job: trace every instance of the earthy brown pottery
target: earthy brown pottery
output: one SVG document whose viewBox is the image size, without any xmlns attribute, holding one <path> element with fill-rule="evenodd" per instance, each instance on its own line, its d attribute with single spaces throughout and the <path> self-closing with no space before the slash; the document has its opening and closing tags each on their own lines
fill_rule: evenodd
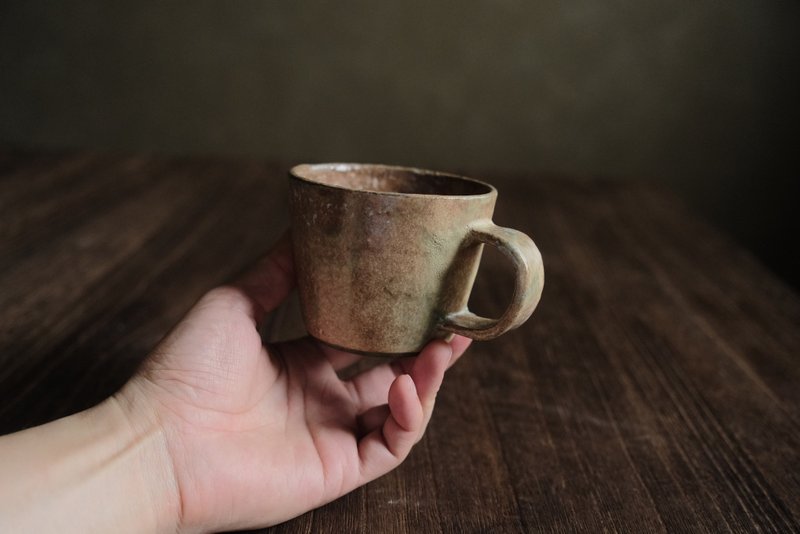
<svg viewBox="0 0 800 534">
<path fill-rule="evenodd" d="M 444 173 L 392 166 L 352 164 L 297 165 L 290 172 L 290 199 L 292 234 L 302 312 L 309 334 L 327 344 L 356 352 L 387 355 L 400 355 L 417 352 L 430 340 L 456 333 L 480 340 L 492 339 L 526 321 L 539 301 L 544 281 L 541 255 L 531 239 L 519 231 L 497 226 L 491 222 L 497 192 L 492 186 L 478 181 Z M 512 301 L 499 319 L 482 318 L 467 310 L 468 299 L 477 271 L 484 243 L 495 245 L 510 258 L 516 270 L 516 281 Z"/>
</svg>

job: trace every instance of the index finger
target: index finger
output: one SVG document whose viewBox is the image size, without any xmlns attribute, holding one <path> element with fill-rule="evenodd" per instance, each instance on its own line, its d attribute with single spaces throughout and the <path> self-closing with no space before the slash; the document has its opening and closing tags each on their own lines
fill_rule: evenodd
<svg viewBox="0 0 800 534">
<path fill-rule="evenodd" d="M 286 231 L 273 246 L 269 252 L 244 274 L 235 283 L 256 306 L 256 323 L 260 322 L 264 315 L 274 310 L 286 299 L 295 285 L 295 273 L 291 241 L 289 231 Z"/>
</svg>

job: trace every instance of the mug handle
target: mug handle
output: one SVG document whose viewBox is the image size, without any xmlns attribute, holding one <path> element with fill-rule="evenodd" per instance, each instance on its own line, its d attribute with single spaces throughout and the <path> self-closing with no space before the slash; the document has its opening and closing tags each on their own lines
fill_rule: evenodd
<svg viewBox="0 0 800 534">
<path fill-rule="evenodd" d="M 498 226 L 488 219 L 473 224 L 464 243 L 465 247 L 478 243 L 483 243 L 495 246 L 512 261 L 516 272 L 514 292 L 510 304 L 498 320 L 479 316 L 465 309 L 446 315 L 440 328 L 445 331 L 465 336 L 477 340 L 489 340 L 519 326 L 528 319 L 539 302 L 544 284 L 544 272 L 541 254 L 531 238 L 517 230 Z"/>
</svg>

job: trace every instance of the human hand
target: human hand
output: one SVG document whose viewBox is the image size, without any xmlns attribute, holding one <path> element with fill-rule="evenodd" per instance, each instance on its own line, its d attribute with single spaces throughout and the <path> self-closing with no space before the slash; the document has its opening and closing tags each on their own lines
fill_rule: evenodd
<svg viewBox="0 0 800 534">
<path fill-rule="evenodd" d="M 449 344 L 439 340 L 429 343 L 417 357 L 394 360 L 342 381 L 336 372 L 356 362 L 360 356 L 333 349 L 308 338 L 264 347 L 257 329 L 261 320 L 285 299 L 295 283 L 289 241 L 284 238 L 257 267 L 234 285 L 215 289 L 204 296 L 156 349 L 142 369 L 116 396 L 136 428 L 157 425 L 163 433 L 180 505 L 178 526 L 181 531 L 202 531 L 263 526 L 282 522 L 337 498 L 397 467 L 422 435 L 429 420 L 445 370 L 462 355 L 471 341 L 457 335 Z"/>
</svg>

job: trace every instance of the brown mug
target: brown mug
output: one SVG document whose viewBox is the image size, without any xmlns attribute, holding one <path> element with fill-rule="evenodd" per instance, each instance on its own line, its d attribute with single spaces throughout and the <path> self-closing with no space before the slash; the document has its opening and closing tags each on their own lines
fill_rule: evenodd
<svg viewBox="0 0 800 534">
<path fill-rule="evenodd" d="M 497 196 L 496 188 L 483 182 L 446 173 L 404 167 L 364 164 L 303 164 L 290 169 L 290 206 L 293 243 L 302 316 L 309 334 L 328 345 L 358 353 L 398 356 L 418 352 L 430 339 L 447 337 L 454 332 L 480 341 L 494 338 L 526 321 L 538 303 L 545 280 L 541 256 L 533 241 L 520 231 L 496 226 L 491 220 Z M 512 262 L 516 270 L 515 289 L 507 310 L 496 320 L 475 315 L 466 308 L 476 274 L 484 243 L 498 247 Z"/>
</svg>

